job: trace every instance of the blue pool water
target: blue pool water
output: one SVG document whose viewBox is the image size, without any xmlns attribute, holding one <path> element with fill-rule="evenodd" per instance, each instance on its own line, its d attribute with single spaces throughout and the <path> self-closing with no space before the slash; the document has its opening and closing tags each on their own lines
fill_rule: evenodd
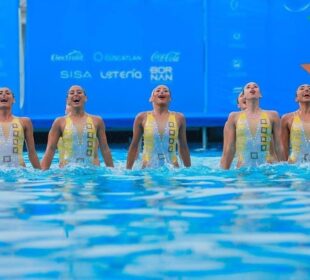
<svg viewBox="0 0 310 280">
<path fill-rule="evenodd" d="M 193 167 L 187 169 L 125 170 L 126 149 L 112 149 L 116 166 L 114 170 L 99 168 L 70 168 L 59 170 L 54 162 L 51 170 L 45 172 L 31 170 L 0 170 L 0 279 L 42 278 L 75 279 L 206 279 L 310 279 L 310 167 L 281 164 L 256 168 L 225 171 L 218 168 L 220 153 L 216 151 L 191 150 Z"/>
</svg>

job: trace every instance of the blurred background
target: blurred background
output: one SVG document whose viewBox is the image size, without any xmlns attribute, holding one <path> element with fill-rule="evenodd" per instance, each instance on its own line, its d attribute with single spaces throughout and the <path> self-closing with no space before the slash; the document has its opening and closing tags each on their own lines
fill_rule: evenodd
<svg viewBox="0 0 310 280">
<path fill-rule="evenodd" d="M 237 110 L 236 99 L 244 84 L 250 81 L 258 82 L 263 95 L 260 107 L 279 111 L 280 115 L 298 108 L 293 98 L 300 83 L 310 83 L 310 0 L 102 0 L 0 0 L 0 85 L 10 87 L 16 95 L 14 114 L 32 118 L 36 140 L 44 142 L 53 120 L 64 113 L 66 92 L 73 83 L 83 86 L 88 94 L 87 112 L 101 116 L 105 120 L 109 142 L 129 142 L 134 116 L 141 111 L 151 110 L 151 105 L 148 101 L 152 89 L 159 84 L 167 84 L 172 92 L 171 110 L 183 112 L 187 120 L 189 141 L 200 142 L 205 146 L 209 142 L 221 142 L 222 129 L 229 113 Z"/>
</svg>

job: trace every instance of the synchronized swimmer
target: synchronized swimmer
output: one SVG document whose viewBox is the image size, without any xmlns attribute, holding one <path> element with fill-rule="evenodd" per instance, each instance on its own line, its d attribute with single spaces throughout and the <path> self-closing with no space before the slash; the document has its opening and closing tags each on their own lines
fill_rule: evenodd
<svg viewBox="0 0 310 280">
<path fill-rule="evenodd" d="M 310 162 L 310 85 L 306 84 L 300 85 L 297 90 L 295 100 L 299 105 L 299 110 L 283 115 L 281 119 L 276 111 L 263 110 L 260 105 L 261 92 L 257 83 L 251 82 L 246 84 L 237 99 L 237 104 L 240 111 L 231 113 L 224 127 L 223 140 L 223 152 L 220 162 L 221 169 L 230 169 L 234 158 L 236 158 L 236 168 L 258 166 L 262 164 L 286 161 L 290 163 L 299 163 Z M 46 170 L 50 167 L 57 148 L 59 153 L 59 168 L 73 164 L 100 165 L 98 154 L 99 149 L 106 167 L 114 167 L 112 156 L 107 140 L 104 122 L 101 117 L 92 115 L 85 112 L 85 104 L 87 97 L 84 89 L 77 84 L 69 88 L 66 99 L 67 110 L 66 115 L 55 120 L 49 132 L 46 151 L 40 164 L 35 148 L 32 123 L 29 118 L 12 116 L 12 107 L 15 101 L 13 92 L 7 87 L 0 88 L 0 167 L 25 167 L 23 155 L 23 145 L 26 144 L 29 160 L 34 168 Z M 156 168 L 167 164 L 173 167 L 191 167 L 191 159 L 186 136 L 186 119 L 182 113 L 169 111 L 169 106 L 172 99 L 170 90 L 165 84 L 154 87 L 149 100 L 152 104 L 153 110 L 141 112 L 136 116 L 133 127 L 133 138 L 128 151 L 126 169 L 132 169 L 140 151 L 141 142 L 143 141 L 141 166 L 138 168 Z"/>
<path fill-rule="evenodd" d="M 187 143 L 186 132 L 186 122 L 183 114 L 169 111 L 169 105 L 171 101 L 171 93 L 168 87 L 164 85 L 158 85 L 152 92 L 149 100 L 153 106 L 153 110 L 139 113 L 136 117 L 134 122 L 132 143 L 129 148 L 127 160 L 127 169 L 131 169 L 138 155 L 140 141 L 143 135 L 144 143 L 142 157 L 142 168 L 151 167 L 158 167 L 168 163 L 176 168 L 180 166 L 177 155 L 177 144 L 178 146 L 178 151 L 183 164 L 186 167 L 191 167 L 191 162 L 190 155 Z"/>
<path fill-rule="evenodd" d="M 41 169 L 40 164 L 35 148 L 33 133 L 33 128 L 31 120 L 29 118 L 21 117 L 17 117 L 12 114 L 12 107 L 15 102 L 14 94 L 10 89 L 6 87 L 2 87 L 0 90 L 0 166 L 11 167 L 17 167 L 21 166 L 25 167 L 25 164 L 23 156 L 23 146 L 25 142 L 28 152 L 28 156 L 31 163 L 34 168 Z"/>
<path fill-rule="evenodd" d="M 77 85 L 69 87 L 66 103 L 70 106 L 70 114 L 68 114 L 55 120 L 49 133 L 46 150 L 41 163 L 41 166 L 43 170 L 49 169 L 57 147 L 60 137 L 62 138 L 62 153 L 59 158 L 61 159 L 59 166 L 62 167 L 71 164 L 80 164 L 95 165 L 98 163 L 95 156 L 96 154 L 95 149 L 97 149 L 97 141 L 106 166 L 109 167 L 114 167 L 110 150 L 107 141 L 105 130 L 105 126 L 103 120 L 98 116 L 91 115 L 85 112 L 85 104 L 87 97 L 84 89 Z"/>
<path fill-rule="evenodd" d="M 259 88 L 257 84 L 252 82 L 246 84 L 243 90 L 245 102 L 244 105 L 244 109 L 239 112 L 232 112 L 229 116 L 224 128 L 224 137 L 223 154 L 221 160 L 221 167 L 224 169 L 229 169 L 236 154 L 237 157 L 237 167 L 246 166 L 257 166 L 266 163 L 271 163 L 284 160 L 284 154 L 281 142 L 281 132 L 280 119 L 278 113 L 275 111 L 269 111 L 261 109 L 259 105 L 262 96 Z M 270 151 L 274 149 L 275 155 Z"/>
</svg>

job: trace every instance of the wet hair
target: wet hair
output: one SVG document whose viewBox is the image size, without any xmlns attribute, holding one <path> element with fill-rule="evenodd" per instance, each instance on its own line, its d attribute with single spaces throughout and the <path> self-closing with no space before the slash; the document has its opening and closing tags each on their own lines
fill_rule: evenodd
<svg viewBox="0 0 310 280">
<path fill-rule="evenodd" d="M 150 99 L 149 97 L 150 102 L 152 98 L 156 89 L 159 87 L 164 87 L 168 89 L 168 90 L 171 98 L 172 94 L 171 89 L 166 85 L 162 84 L 158 84 L 160 85 L 157 85 L 152 89 Z"/>
<path fill-rule="evenodd" d="M 82 86 L 76 85 L 72 85 L 74 86 L 70 86 L 69 90 L 67 91 L 67 95 L 68 97 L 71 88 L 75 86 L 80 88 L 81 90 L 84 94 L 86 97 L 86 92 L 84 88 Z"/>
</svg>

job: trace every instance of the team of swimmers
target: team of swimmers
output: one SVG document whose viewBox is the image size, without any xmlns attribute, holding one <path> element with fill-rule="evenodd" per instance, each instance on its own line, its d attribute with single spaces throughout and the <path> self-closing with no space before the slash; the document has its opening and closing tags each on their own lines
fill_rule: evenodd
<svg viewBox="0 0 310 280">
<path fill-rule="evenodd" d="M 23 117 L 17 117 L 12 114 L 12 107 L 15 101 L 13 92 L 7 87 L 0 88 L 0 166 L 12 167 L 25 166 L 23 155 L 23 145 L 26 144 L 30 162 L 34 168 L 45 170 L 49 169 L 57 149 L 59 153 L 59 167 L 74 164 L 100 165 L 98 154 L 99 149 L 106 166 L 110 168 L 114 166 L 110 149 L 107 140 L 104 123 L 101 117 L 89 114 L 85 111 L 86 93 L 82 86 L 74 85 L 68 89 L 66 101 L 67 111 L 65 115 L 56 119 L 49 132 L 47 146 L 41 164 L 36 153 L 31 119 Z M 235 158 L 236 167 L 247 166 L 256 166 L 266 163 L 285 161 L 292 163 L 310 162 L 310 85 L 306 84 L 300 85 L 297 90 L 295 99 L 299 106 L 299 110 L 284 115 L 281 119 L 276 111 L 263 110 L 260 106 L 261 93 L 258 85 L 254 81 L 245 85 L 237 100 L 240 111 L 232 112 L 229 116 L 224 128 L 223 154 L 219 165 L 224 169 L 230 169 Z M 182 166 L 191 167 L 191 160 L 186 135 L 186 120 L 182 113 L 168 111 L 171 100 L 171 91 L 165 84 L 154 87 L 149 100 L 154 108 L 150 111 L 141 112 L 135 117 L 132 140 L 128 152 L 126 168 L 131 170 L 140 152 L 141 141 L 143 141 L 141 168 L 150 167 L 154 168 L 167 164 L 176 167 Z"/>
</svg>

